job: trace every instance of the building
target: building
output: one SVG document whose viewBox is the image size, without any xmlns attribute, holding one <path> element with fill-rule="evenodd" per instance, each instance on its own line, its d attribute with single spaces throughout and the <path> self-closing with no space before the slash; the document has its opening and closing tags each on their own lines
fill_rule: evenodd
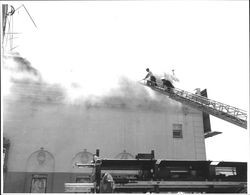
<svg viewBox="0 0 250 195">
<path fill-rule="evenodd" d="M 3 100 L 4 107 L 3 112 L 3 134 L 5 142 L 5 157 L 4 192 L 54 192 L 59 193 L 64 191 L 64 182 L 79 182 L 90 179 L 91 169 L 80 169 L 75 166 L 75 162 L 90 162 L 96 149 L 100 149 L 100 158 L 134 158 L 139 153 L 148 153 L 154 149 L 155 159 L 189 160 L 206 160 L 203 121 L 203 113 L 192 109 L 158 94 L 153 97 L 147 94 L 145 88 L 137 84 L 126 83 L 127 87 L 121 86 L 116 93 L 103 97 L 98 101 L 86 100 L 80 103 L 71 103 L 62 101 L 62 97 L 65 95 L 60 87 L 28 80 L 16 80 L 11 89 L 11 95 Z"/>
</svg>

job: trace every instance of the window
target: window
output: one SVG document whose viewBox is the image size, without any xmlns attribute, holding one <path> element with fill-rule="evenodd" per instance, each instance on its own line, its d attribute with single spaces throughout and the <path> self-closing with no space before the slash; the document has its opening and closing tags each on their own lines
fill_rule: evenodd
<svg viewBox="0 0 250 195">
<path fill-rule="evenodd" d="M 173 138 L 183 138 L 182 129 L 182 124 L 173 124 Z"/>
<path fill-rule="evenodd" d="M 32 179 L 31 188 L 31 193 L 46 193 L 47 183 L 47 175 L 33 175 Z"/>
</svg>

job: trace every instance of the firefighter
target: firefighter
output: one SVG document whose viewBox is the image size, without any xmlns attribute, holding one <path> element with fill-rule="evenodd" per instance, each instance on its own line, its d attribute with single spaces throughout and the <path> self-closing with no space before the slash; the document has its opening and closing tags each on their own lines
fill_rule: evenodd
<svg viewBox="0 0 250 195">
<path fill-rule="evenodd" d="M 148 72 L 144 79 L 142 80 L 146 80 L 147 78 L 147 85 L 152 86 L 157 86 L 156 82 L 156 78 L 153 74 L 149 69 L 148 67 L 146 70 Z"/>
<path fill-rule="evenodd" d="M 163 88 L 167 88 L 168 92 L 169 91 L 174 88 L 175 88 L 171 81 L 171 80 L 167 74 L 165 72 L 163 77 L 161 77 L 162 83 Z"/>
</svg>

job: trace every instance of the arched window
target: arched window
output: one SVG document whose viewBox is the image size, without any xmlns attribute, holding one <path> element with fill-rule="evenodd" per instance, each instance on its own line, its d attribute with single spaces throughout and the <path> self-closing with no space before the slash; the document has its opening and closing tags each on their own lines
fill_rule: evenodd
<svg viewBox="0 0 250 195">
<path fill-rule="evenodd" d="M 54 172 L 54 168 L 55 164 L 53 155 L 49 152 L 43 149 L 45 148 L 41 147 L 40 150 L 39 150 L 35 152 L 30 155 L 27 161 L 26 167 L 26 171 L 29 172 Z"/>
<path fill-rule="evenodd" d="M 77 153 L 74 157 L 71 162 L 72 168 L 71 172 L 78 173 L 78 176 L 76 176 L 75 182 L 79 182 L 83 180 L 87 180 L 85 179 L 85 175 L 89 180 L 89 175 L 91 175 L 93 171 L 93 168 L 91 167 L 79 167 L 75 164 L 81 163 L 82 164 L 90 164 L 93 159 L 93 153 L 87 151 L 87 149 L 85 149 L 82 151 Z"/>
<path fill-rule="evenodd" d="M 26 164 L 26 192 L 37 193 L 42 193 L 51 192 L 52 190 L 52 186 L 53 176 L 55 165 L 55 161 L 53 155 L 42 147 L 38 150 L 32 153 L 29 157 Z"/>
<path fill-rule="evenodd" d="M 72 159 L 73 163 L 78 163 L 76 162 L 81 163 L 90 163 L 93 159 L 93 153 L 88 152 L 87 149 L 84 149 L 84 150 L 76 154 L 74 158 Z"/>
<path fill-rule="evenodd" d="M 115 156 L 115 159 L 135 159 L 135 157 L 131 154 L 126 151 L 126 150 L 122 150 L 124 151 Z"/>
</svg>

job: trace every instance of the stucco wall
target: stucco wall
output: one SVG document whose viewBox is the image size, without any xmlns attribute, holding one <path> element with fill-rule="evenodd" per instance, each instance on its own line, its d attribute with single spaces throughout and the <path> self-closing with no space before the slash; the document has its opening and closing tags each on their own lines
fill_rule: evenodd
<svg viewBox="0 0 250 195">
<path fill-rule="evenodd" d="M 147 105 L 125 106 L 114 102 L 110 104 L 87 105 L 80 105 L 56 103 L 41 103 L 26 101 L 20 101 L 9 100 L 4 102 L 4 116 L 3 133 L 11 142 L 8 161 L 8 170 L 16 172 L 27 172 L 27 167 L 28 159 L 32 153 L 38 150 L 42 147 L 52 155 L 55 161 L 54 172 L 72 172 L 72 160 L 77 153 L 86 149 L 88 152 L 95 153 L 96 149 L 100 149 L 100 156 L 106 158 L 113 158 L 118 154 L 125 150 L 135 156 L 138 153 L 148 153 L 154 149 L 156 159 L 171 159 L 202 160 L 206 160 L 203 131 L 202 114 L 195 110 L 184 107 L 180 104 L 170 100 L 152 105 Z M 183 139 L 173 138 L 172 126 L 175 122 L 183 125 Z"/>
</svg>

